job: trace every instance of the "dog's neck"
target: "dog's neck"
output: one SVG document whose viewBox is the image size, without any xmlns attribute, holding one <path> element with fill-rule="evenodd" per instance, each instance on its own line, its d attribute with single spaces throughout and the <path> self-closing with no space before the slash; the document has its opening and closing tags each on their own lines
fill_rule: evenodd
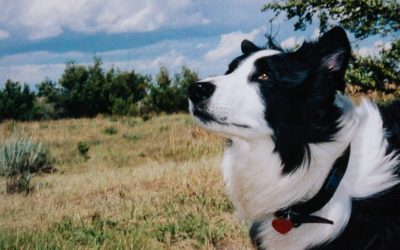
<svg viewBox="0 0 400 250">
<path fill-rule="evenodd" d="M 301 249 L 330 240 L 336 237 L 346 224 L 350 215 L 352 197 L 366 197 L 397 184 L 390 169 L 397 163 L 396 159 L 385 156 L 385 142 L 381 119 L 378 111 L 372 104 L 365 102 L 356 109 L 343 96 L 337 96 L 337 105 L 343 109 L 344 113 L 341 122 L 341 128 L 332 142 L 310 144 L 311 159 L 308 163 L 289 175 L 282 175 L 282 164 L 279 156 L 274 150 L 275 146 L 272 139 L 267 136 L 256 140 L 248 141 L 234 138 L 231 147 L 226 150 L 223 165 L 223 173 L 228 193 L 240 217 L 249 223 L 260 220 L 264 220 L 259 237 L 263 238 L 262 242 L 270 249 Z M 314 214 L 334 221 L 334 225 L 306 224 L 293 230 L 285 235 L 281 235 L 272 229 L 271 222 L 274 212 L 285 207 L 310 199 L 319 191 L 334 162 L 343 152 L 350 143 L 352 150 L 346 174 L 332 199 L 319 211 Z M 365 138 L 365 133 L 370 134 Z M 371 159 L 362 159 L 366 157 Z M 368 140 L 367 144 L 364 140 Z"/>
</svg>

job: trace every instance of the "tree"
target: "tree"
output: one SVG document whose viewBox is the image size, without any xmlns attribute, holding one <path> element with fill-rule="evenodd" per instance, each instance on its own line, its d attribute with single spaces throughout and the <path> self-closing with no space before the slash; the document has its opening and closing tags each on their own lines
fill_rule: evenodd
<svg viewBox="0 0 400 250">
<path fill-rule="evenodd" d="M 115 114 L 123 115 L 132 114 L 136 115 L 138 112 L 138 102 L 142 100 L 147 94 L 147 89 L 150 84 L 151 80 L 151 76 L 144 75 L 137 73 L 133 70 L 129 72 L 122 72 L 113 68 L 111 68 L 106 75 L 106 86 L 105 90 L 108 102 L 107 106 L 108 108 L 108 112 Z"/>
<path fill-rule="evenodd" d="M 347 72 L 346 78 L 349 83 L 360 85 L 364 90 L 375 89 L 386 92 L 395 90 L 392 88 L 387 89 L 386 83 L 395 83 L 400 88 L 400 71 L 399 67 L 400 51 L 400 40 L 395 40 L 391 45 L 390 49 L 381 51 L 379 57 L 370 56 L 364 57 L 358 56 L 354 56 Z"/>
<path fill-rule="evenodd" d="M 154 83 L 151 76 L 138 73 L 134 71 L 123 71 L 113 68 L 105 72 L 102 67 L 102 62 L 100 58 L 95 57 L 92 65 L 87 66 L 78 64 L 74 62 L 68 62 L 58 82 L 45 79 L 37 85 L 37 93 L 30 91 L 28 84 L 23 86 L 18 82 L 7 81 L 3 90 L 0 89 L 0 119 L 11 119 L 26 120 L 55 119 L 67 117 L 92 117 L 98 114 L 134 115 L 147 116 L 149 112 L 164 112 L 168 113 L 188 111 L 187 89 L 190 84 L 198 80 L 197 74 L 184 65 L 180 72 L 171 76 L 166 67 L 161 67 Z"/>
<path fill-rule="evenodd" d="M 197 74 L 189 69 L 185 66 L 183 66 L 180 73 L 175 74 L 172 80 L 166 67 L 162 66 L 159 71 L 156 77 L 156 83 L 150 86 L 149 95 L 147 101 L 150 109 L 156 112 L 163 112 L 170 113 L 183 111 L 187 112 L 188 108 L 187 93 L 187 89 L 190 83 L 194 82 L 198 80 Z"/>
<path fill-rule="evenodd" d="M 86 67 L 79 65 L 74 62 L 68 62 L 64 71 L 60 79 L 59 78 L 59 83 L 62 87 L 62 95 L 64 100 L 64 104 L 65 112 L 67 116 L 76 117 L 83 116 L 87 114 L 88 110 L 86 106 L 86 102 L 84 92 L 85 85 L 88 78 L 88 73 Z"/>
<path fill-rule="evenodd" d="M 390 82 L 400 86 L 399 45 L 399 41 L 398 36 L 400 28 L 400 2 L 396 0 L 321 0 L 306 1 L 290 0 L 284 1 L 273 1 L 264 5 L 262 11 L 272 10 L 276 17 L 285 12 L 287 19 L 297 18 L 293 28 L 296 30 L 303 30 L 309 25 L 318 19 L 320 30 L 324 32 L 333 25 L 339 25 L 351 32 L 357 39 L 363 39 L 373 35 L 378 35 L 392 37 L 392 45 L 390 49 L 382 49 L 379 56 L 375 58 L 371 56 L 363 58 L 354 54 L 346 78 L 348 82 L 359 85 L 365 89 L 372 88 L 383 88 L 384 84 Z"/>
<path fill-rule="evenodd" d="M 176 104 L 176 108 L 180 111 L 188 111 L 188 101 L 187 90 L 190 84 L 195 82 L 199 80 L 197 73 L 191 70 L 187 67 L 183 66 L 180 73 L 175 75 L 176 90 L 175 94 Z"/>
<path fill-rule="evenodd" d="M 37 85 L 37 89 L 38 89 L 36 97 L 34 104 L 34 109 L 35 119 L 55 119 L 60 118 L 64 116 L 64 100 L 62 94 L 62 90 L 57 84 L 57 83 L 50 80 L 47 78 Z"/>
<path fill-rule="evenodd" d="M 107 111 L 106 98 L 104 94 L 105 79 L 102 67 L 102 62 L 100 58 L 96 57 L 95 56 L 93 65 L 88 67 L 76 64 L 75 62 L 71 62 L 67 63 L 65 70 L 59 81 L 59 82 L 62 87 L 62 97 L 64 101 L 64 108 L 67 116 L 76 117 L 87 116 L 91 117 L 96 115 L 99 113 L 104 113 Z"/>
<path fill-rule="evenodd" d="M 9 80 L 7 80 L 5 84 L 4 88 L 0 93 L 0 121 L 3 119 L 28 120 L 32 119 L 32 110 L 35 97 L 35 93 L 30 91 L 29 85 L 25 84 L 22 88 L 20 83 Z"/>
<path fill-rule="evenodd" d="M 106 97 L 104 92 L 105 84 L 105 79 L 104 72 L 102 68 L 102 62 L 100 57 L 94 57 L 94 61 L 92 66 L 88 66 L 87 70 L 88 74 L 88 77 L 83 89 L 86 102 L 86 111 L 85 115 L 93 116 L 101 113 L 105 113 L 107 110 L 107 106 Z"/>
</svg>

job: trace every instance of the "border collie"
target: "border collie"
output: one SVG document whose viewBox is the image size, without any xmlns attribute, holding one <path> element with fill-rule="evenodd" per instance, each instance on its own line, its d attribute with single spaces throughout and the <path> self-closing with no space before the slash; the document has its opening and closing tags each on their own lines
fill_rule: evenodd
<svg viewBox="0 0 400 250">
<path fill-rule="evenodd" d="M 189 88 L 189 110 L 201 126 L 228 139 L 229 144 L 225 151 L 222 168 L 226 189 L 239 217 L 248 223 L 253 244 L 259 249 L 289 250 L 302 249 L 373 249 L 400 249 L 400 164 L 398 150 L 400 146 L 400 101 L 382 106 L 378 106 L 365 99 L 356 107 L 343 93 L 345 88 L 344 76 L 351 53 L 349 41 L 343 29 L 336 27 L 323 34 L 317 41 L 306 41 L 295 51 L 280 50 L 276 45 L 273 49 L 263 49 L 246 40 L 241 43 L 242 54 L 231 62 L 225 75 L 208 78 L 192 84 Z"/>
</svg>

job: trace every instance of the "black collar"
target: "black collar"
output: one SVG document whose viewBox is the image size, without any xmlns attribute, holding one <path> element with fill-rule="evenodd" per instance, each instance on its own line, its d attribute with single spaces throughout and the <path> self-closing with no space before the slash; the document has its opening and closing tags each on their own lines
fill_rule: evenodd
<svg viewBox="0 0 400 250">
<path fill-rule="evenodd" d="M 305 223 L 316 223 L 333 224 L 333 221 L 317 216 L 311 214 L 322 209 L 330 200 L 335 193 L 346 171 L 348 165 L 350 153 L 350 144 L 345 150 L 340 157 L 337 158 L 319 192 L 311 199 L 280 210 L 274 213 L 275 218 L 272 222 L 272 225 L 276 231 L 282 234 L 286 234 L 288 232 L 294 227 L 298 227 Z M 262 221 L 255 221 L 250 230 L 250 234 L 253 242 L 256 246 L 259 243 L 257 237 Z"/>
<path fill-rule="evenodd" d="M 294 205 L 278 211 L 274 214 L 275 217 L 288 219 L 292 222 L 294 227 L 297 227 L 304 223 L 320 223 L 333 224 L 333 222 L 327 219 L 321 217 L 310 215 L 313 213 L 320 210 L 328 203 L 335 193 L 346 171 L 349 160 L 350 152 L 350 144 L 340 157 L 336 159 L 334 164 L 320 190 L 314 197 L 307 201 L 300 203 Z"/>
</svg>

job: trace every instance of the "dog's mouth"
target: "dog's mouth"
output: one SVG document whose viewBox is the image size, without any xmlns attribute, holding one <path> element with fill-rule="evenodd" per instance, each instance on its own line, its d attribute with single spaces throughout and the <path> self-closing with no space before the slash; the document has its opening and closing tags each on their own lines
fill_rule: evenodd
<svg viewBox="0 0 400 250">
<path fill-rule="evenodd" d="M 200 109 L 196 108 L 194 108 L 193 113 L 193 115 L 197 117 L 198 119 L 204 123 L 207 123 L 211 121 L 218 122 L 220 121 L 215 117 L 209 113 Z"/>
<path fill-rule="evenodd" d="M 236 123 L 232 123 L 226 122 L 227 118 L 225 117 L 217 117 L 205 111 L 198 108 L 194 108 L 193 111 L 193 115 L 199 119 L 202 123 L 206 124 L 212 122 L 214 122 L 220 125 L 229 126 L 233 126 L 241 128 L 245 128 L 247 129 L 251 128 L 250 126 L 246 124 Z"/>
</svg>

